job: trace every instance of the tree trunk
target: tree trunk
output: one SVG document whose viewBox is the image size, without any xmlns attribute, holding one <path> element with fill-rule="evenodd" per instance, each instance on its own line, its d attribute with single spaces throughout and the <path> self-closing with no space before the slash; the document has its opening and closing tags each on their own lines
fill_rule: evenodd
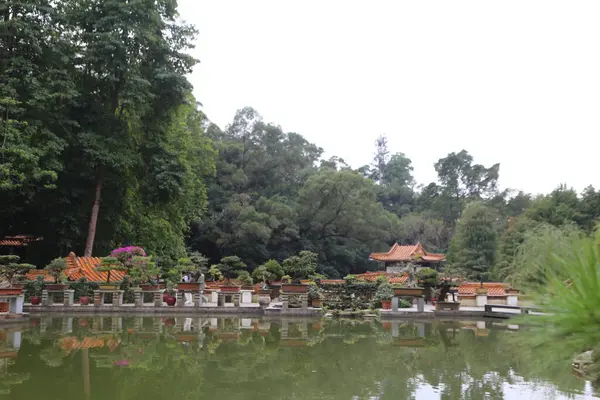
<svg viewBox="0 0 600 400">
<path fill-rule="evenodd" d="M 84 253 L 84 257 L 91 257 L 95 238 L 96 229 L 99 210 L 101 195 L 103 183 L 103 176 L 100 174 L 97 179 L 94 200 L 90 217 L 88 232 Z"/>
</svg>

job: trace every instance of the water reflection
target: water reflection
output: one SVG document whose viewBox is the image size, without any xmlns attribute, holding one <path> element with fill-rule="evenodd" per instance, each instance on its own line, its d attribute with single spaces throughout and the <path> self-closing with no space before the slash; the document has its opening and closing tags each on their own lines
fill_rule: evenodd
<svg viewBox="0 0 600 400">
<path fill-rule="evenodd" d="M 31 327 L 1 331 L 3 380 L 0 389 L 7 399 L 39 398 L 86 399 L 125 399 L 144 398 L 150 400 L 169 398 L 278 399 L 451 399 L 575 398 L 586 391 L 585 382 L 572 375 L 567 365 L 560 373 L 542 372 L 531 373 L 534 360 L 521 357 L 511 344 L 514 337 L 522 334 L 519 327 L 505 323 L 478 321 L 451 322 L 329 320 L 186 317 L 149 318 L 143 317 L 82 317 L 32 319 Z"/>
</svg>

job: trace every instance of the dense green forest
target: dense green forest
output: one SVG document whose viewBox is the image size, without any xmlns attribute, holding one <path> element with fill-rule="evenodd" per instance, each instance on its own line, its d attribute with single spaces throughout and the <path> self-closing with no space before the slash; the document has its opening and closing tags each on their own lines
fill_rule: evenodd
<svg viewBox="0 0 600 400">
<path fill-rule="evenodd" d="M 355 170 L 340 157 L 322 159 L 323 150 L 297 133 L 284 131 L 282 127 L 265 121 L 250 107 L 239 110 L 228 127 L 217 127 L 201 110 L 186 77 L 198 61 L 189 55 L 197 30 L 178 19 L 175 0 L 24 0 L 0 6 L 0 235 L 30 234 L 44 237 L 28 261 L 40 264 L 69 253 L 103 256 L 119 245 L 141 245 L 165 266 L 191 250 L 200 251 L 216 263 L 222 256 L 237 255 L 252 268 L 270 259 L 281 260 L 301 250 L 311 250 L 319 254 L 319 272 L 335 278 L 377 267 L 366 259 L 371 251 L 386 251 L 393 242 L 413 244 L 419 241 L 430 251 L 448 253 L 448 266 L 460 268 L 473 279 L 507 279 L 514 273 L 520 244 L 542 224 L 570 226 L 590 233 L 600 215 L 600 192 L 590 187 L 580 194 L 562 185 L 549 194 L 538 196 L 497 187 L 501 165 L 482 166 L 465 150 L 458 148 L 434 164 L 438 181 L 424 184 L 415 183 L 410 157 L 389 151 L 385 134 L 376 139 L 371 163 Z"/>
</svg>

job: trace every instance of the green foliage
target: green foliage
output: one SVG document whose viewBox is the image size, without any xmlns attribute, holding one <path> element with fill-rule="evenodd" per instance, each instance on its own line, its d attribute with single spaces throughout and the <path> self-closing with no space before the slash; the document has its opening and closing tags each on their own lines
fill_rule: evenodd
<svg viewBox="0 0 600 400">
<path fill-rule="evenodd" d="M 109 256 L 101 258 L 101 263 L 97 270 L 101 272 L 107 272 L 107 278 L 106 283 L 110 282 L 111 273 L 113 270 L 118 271 L 126 271 L 127 267 L 116 257 Z"/>
<path fill-rule="evenodd" d="M 218 266 L 219 265 L 212 265 L 209 270 L 209 275 L 213 281 L 219 281 L 223 279 L 223 275 L 221 271 Z"/>
<path fill-rule="evenodd" d="M 494 225 L 496 219 L 493 213 L 490 209 L 480 202 L 475 202 L 468 205 L 457 225 L 456 232 L 451 242 L 448 257 L 450 268 L 463 274 L 469 279 L 481 281 L 486 280 L 491 269 L 494 265 L 496 253 L 496 245 L 497 231 Z"/>
<path fill-rule="evenodd" d="M 152 256 L 145 257 L 141 256 L 134 256 L 131 261 L 132 266 L 129 270 L 129 274 L 131 278 L 132 282 L 135 286 L 139 285 L 141 283 L 147 283 L 151 281 L 155 281 L 160 274 L 160 269 L 153 260 Z"/>
<path fill-rule="evenodd" d="M 429 268 L 422 268 L 416 273 L 416 277 L 419 282 L 425 286 L 431 287 L 437 285 L 439 280 L 438 273 L 436 270 Z"/>
<path fill-rule="evenodd" d="M 84 276 L 77 281 L 70 284 L 70 289 L 75 290 L 74 297 L 75 301 L 78 301 L 80 297 L 85 296 L 89 296 L 87 297 L 93 296 L 93 291 L 99 288 L 96 282 L 88 282 Z"/>
<path fill-rule="evenodd" d="M 237 256 L 226 256 L 228 257 L 223 257 L 220 261 L 216 266 L 221 273 L 222 276 L 228 280 L 235 278 L 239 274 L 238 270 L 243 270 L 248 266 Z"/>
<path fill-rule="evenodd" d="M 0 275 L 7 280 L 11 284 L 22 278 L 25 273 L 31 269 L 35 269 L 34 265 L 23 263 L 19 263 L 20 257 L 13 255 L 2 255 L 0 258 Z"/>
<path fill-rule="evenodd" d="M 237 275 L 237 279 L 241 285 L 246 286 L 250 286 L 254 283 L 253 282 L 252 278 L 249 272 L 245 270 L 237 270 L 239 271 L 235 271 Z"/>
<path fill-rule="evenodd" d="M 30 297 L 33 296 L 41 297 L 42 292 L 45 287 L 44 276 L 39 276 L 33 281 L 29 281 L 25 284 L 24 289 L 26 296 L 26 301 L 29 301 Z"/>
<path fill-rule="evenodd" d="M 280 264 L 275 260 L 271 259 L 255 268 L 252 274 L 255 283 L 262 282 L 273 281 L 277 281 L 281 279 L 284 274 L 284 271 Z"/>
<path fill-rule="evenodd" d="M 387 282 L 382 282 L 378 287 L 372 300 L 376 303 L 380 303 L 381 301 L 385 301 L 390 300 L 393 296 L 393 290 L 392 285 Z"/>
<path fill-rule="evenodd" d="M 546 224 L 542 224 L 526 233 L 524 240 L 517 252 L 513 266 L 507 273 L 507 278 L 512 285 L 526 291 L 534 293 L 547 285 L 547 276 L 563 276 L 564 280 L 568 279 L 568 271 L 563 270 L 565 264 L 577 264 L 576 255 L 571 249 L 579 245 L 584 234 L 576 227 L 569 225 L 558 227 Z M 561 260 L 557 259 L 556 254 L 560 254 Z"/>
<path fill-rule="evenodd" d="M 310 285 L 308 291 L 308 298 L 311 300 L 315 299 L 316 300 L 323 299 L 323 290 L 316 285 Z"/>
<path fill-rule="evenodd" d="M 60 275 L 63 274 L 67 266 L 66 261 L 64 258 L 57 258 L 53 260 L 45 267 L 45 270 L 55 279 L 55 283 L 58 283 Z"/>
<path fill-rule="evenodd" d="M 546 249 L 548 253 L 544 256 L 548 262 L 547 266 L 540 265 L 539 260 L 532 260 L 539 272 L 543 274 L 542 283 L 536 286 L 536 303 L 548 314 L 527 319 L 527 322 L 537 327 L 535 334 L 529 335 L 524 347 L 533 350 L 540 350 L 548 352 L 548 343 L 561 343 L 560 349 L 548 353 L 558 353 L 567 366 L 573 356 L 584 351 L 593 349 L 596 357 L 600 340 L 600 323 L 597 317 L 597 311 L 600 306 L 600 231 L 591 236 L 569 236 L 563 245 Z M 553 232 L 547 232 L 543 240 L 548 244 L 557 244 L 550 235 Z M 592 360 L 597 372 L 598 360 Z"/>
<path fill-rule="evenodd" d="M 282 264 L 283 269 L 286 275 L 291 277 L 292 281 L 297 282 L 301 279 L 309 278 L 307 276 L 314 274 L 316 267 L 316 262 L 318 258 L 318 254 L 305 250 L 300 252 L 296 256 L 292 256 L 284 260 Z"/>
</svg>

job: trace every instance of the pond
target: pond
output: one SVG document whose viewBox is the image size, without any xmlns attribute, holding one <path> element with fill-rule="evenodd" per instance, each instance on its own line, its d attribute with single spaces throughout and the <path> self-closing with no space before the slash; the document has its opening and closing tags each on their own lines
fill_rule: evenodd
<svg viewBox="0 0 600 400">
<path fill-rule="evenodd" d="M 25 326 L 0 330 L 0 383 L 1 399 L 87 400 L 172 399 L 345 399 L 582 399 L 594 399 L 594 390 L 585 381 L 571 373 L 568 364 L 557 370 L 540 370 L 530 357 L 521 357 L 511 344 L 515 337 L 523 334 L 523 329 L 505 322 L 464 321 L 434 322 L 400 321 L 389 322 L 325 319 L 278 319 L 186 317 L 169 318 L 79 316 L 75 317 L 34 318 Z"/>
</svg>

